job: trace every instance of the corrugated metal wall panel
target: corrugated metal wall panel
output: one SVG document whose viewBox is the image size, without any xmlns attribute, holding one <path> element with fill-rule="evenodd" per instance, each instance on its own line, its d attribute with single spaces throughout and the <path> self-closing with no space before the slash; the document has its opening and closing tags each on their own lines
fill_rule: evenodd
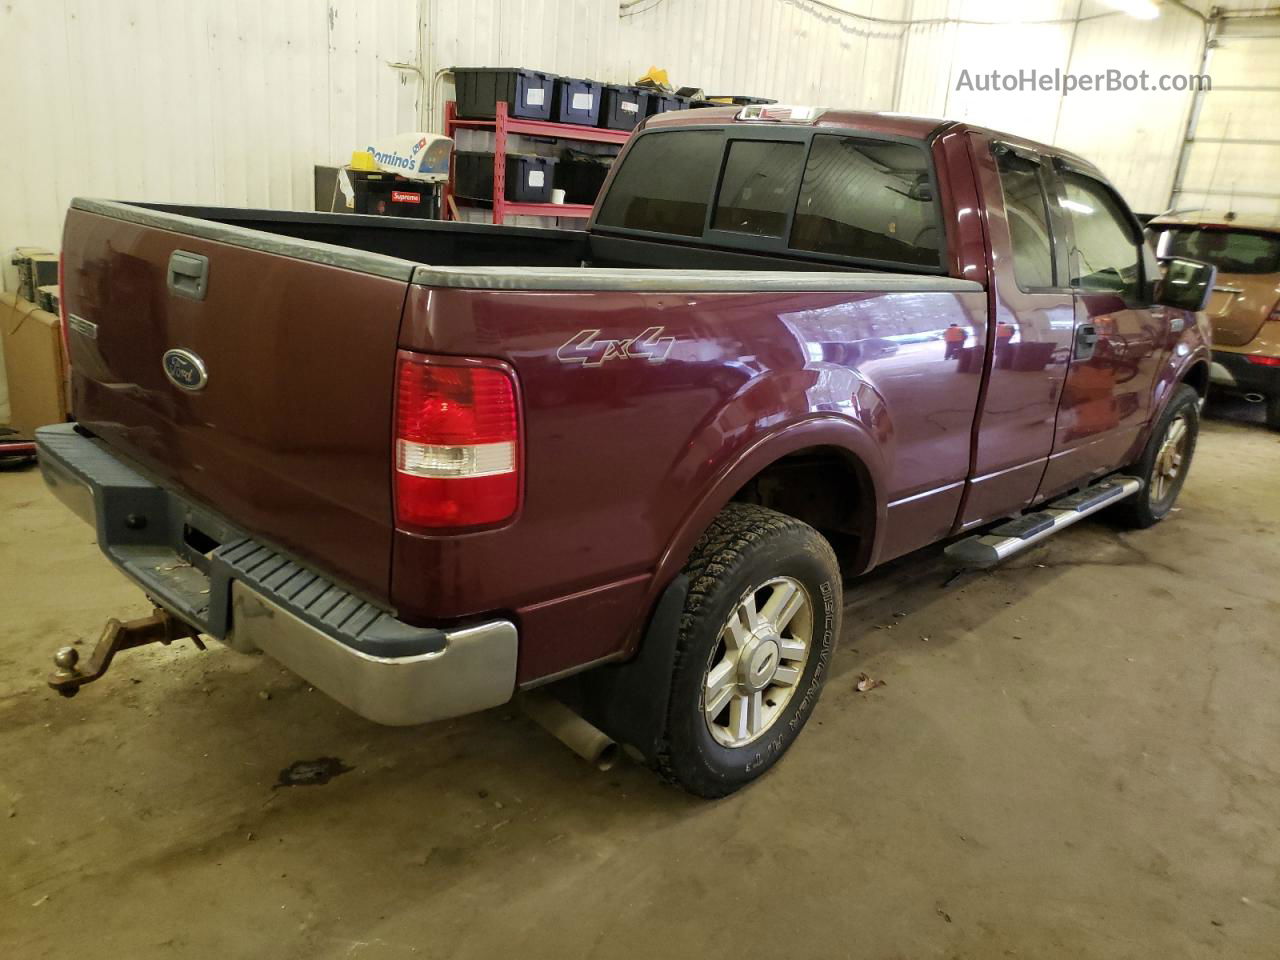
<svg viewBox="0 0 1280 960">
<path fill-rule="evenodd" d="M 1193 96 L 1190 91 L 1166 92 L 1153 91 L 1140 94 L 1095 92 L 1074 94 L 1064 100 L 1055 142 L 1084 155 L 1106 172 L 1135 209 L 1155 213 L 1166 209 Z M 1205 35 L 1201 22 L 1186 14 L 1163 16 L 1149 23 L 1125 17 L 1097 20 L 1080 24 L 1071 69 L 1079 73 L 1093 73 L 1117 67 L 1128 72 L 1148 71 L 1153 79 L 1162 74 L 1197 73 Z"/>
<path fill-rule="evenodd" d="M 388 67 L 388 62 L 418 63 L 419 0 L 188 0 L 175 16 L 175 5 L 161 0 L 120 0 L 116 2 L 18 0 L 0 9 L 0 92 L 6 108 L 7 148 L 0 152 L 0 252 L 25 243 L 57 247 L 65 206 L 74 195 L 304 208 L 312 206 L 312 165 L 343 160 L 374 137 L 417 127 L 420 90 L 417 74 Z"/>
<path fill-rule="evenodd" d="M 1195 16 L 1168 6 L 1156 21 L 1139 21 L 1087 0 L 1023 0 L 1016 15 L 1024 20 L 1056 22 L 989 25 L 951 23 L 911 27 L 905 55 L 904 83 L 898 109 L 978 123 L 1070 149 L 1096 163 L 1113 180 L 1134 208 L 1156 212 L 1166 207 L 1191 100 L 1191 92 L 1145 93 L 1074 92 L 1067 96 L 1031 91 L 982 91 L 956 88 L 966 69 L 970 80 L 997 67 L 1004 75 L 1034 68 L 1042 73 L 1059 69 L 1077 74 L 1091 74 L 1112 69 L 1135 73 L 1146 69 L 1153 78 L 1163 73 L 1194 73 L 1198 69 L 1204 28 Z M 992 19 L 992 5 L 971 0 L 916 0 L 911 9 L 912 19 Z"/>
<path fill-rule="evenodd" d="M 0 73 L 11 129 L 40 132 L 42 157 L 36 162 L 11 148 L 0 157 L 0 250 L 26 241 L 54 245 L 65 204 L 74 193 L 309 208 L 312 163 L 341 161 L 373 137 L 433 123 L 448 85 L 434 83 L 435 71 L 454 65 L 522 65 L 612 81 L 630 81 L 653 65 L 665 67 L 675 83 L 726 93 L 964 118 L 1063 144 L 1099 162 L 1137 207 L 1159 208 L 1167 194 L 1191 96 L 983 94 L 955 90 L 959 70 L 1110 66 L 1192 72 L 1198 61 L 1201 26 L 1194 17 L 1169 5 L 1154 23 L 1107 15 L 1098 0 L 1030 0 L 997 4 L 981 0 L 641 0 L 621 8 L 621 0 L 191 0 L 180 8 L 158 1 L 14 0 L 0 11 Z M 1003 17 L 1063 21 L 1036 25 L 955 23 Z"/>
</svg>

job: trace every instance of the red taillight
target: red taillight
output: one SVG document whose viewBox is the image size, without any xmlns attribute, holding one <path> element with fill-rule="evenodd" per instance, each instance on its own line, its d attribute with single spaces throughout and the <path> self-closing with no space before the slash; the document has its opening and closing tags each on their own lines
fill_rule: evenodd
<svg viewBox="0 0 1280 960">
<path fill-rule="evenodd" d="M 1256 355 L 1246 355 L 1246 360 L 1251 364 L 1263 366 L 1280 367 L 1280 357 Z"/>
<path fill-rule="evenodd" d="M 400 350 L 397 370 L 394 481 L 396 524 L 401 529 L 424 530 L 492 525 L 512 517 L 519 505 L 520 457 L 519 420 L 514 380 L 505 370 L 472 362 L 430 357 Z"/>
<path fill-rule="evenodd" d="M 67 324 L 67 309 L 65 299 L 65 253 L 59 252 L 58 281 L 59 317 L 60 332 L 64 350 L 64 366 L 69 368 L 70 364 L 69 341 L 69 336 Z"/>
</svg>

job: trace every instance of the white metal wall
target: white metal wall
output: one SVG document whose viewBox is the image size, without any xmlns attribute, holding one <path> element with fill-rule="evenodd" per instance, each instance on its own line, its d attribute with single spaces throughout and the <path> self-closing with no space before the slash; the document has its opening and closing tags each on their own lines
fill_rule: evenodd
<svg viewBox="0 0 1280 960">
<path fill-rule="evenodd" d="M 62 212 L 73 194 L 306 208 L 312 204 L 312 164 L 340 161 L 372 136 L 438 124 L 440 101 L 449 89 L 436 72 L 452 65 L 519 65 L 627 82 L 652 65 L 665 67 L 676 84 L 700 85 L 709 92 L 747 92 L 781 99 L 964 118 L 1066 146 L 1100 163 L 1138 209 L 1159 210 L 1167 202 L 1191 94 L 991 94 L 956 92 L 958 71 L 1024 67 L 1194 72 L 1199 62 L 1204 25 L 1170 0 L 1154 23 L 1131 19 L 1094 0 L 357 0 L 11 0 L 0 7 L 0 87 L 11 135 L 0 155 L 0 251 L 24 242 L 56 246 Z M 1191 6 L 1207 12 L 1209 0 L 1191 0 Z M 1280 124 L 1272 112 L 1260 124 Z"/>
<path fill-rule="evenodd" d="M 666 67 L 674 84 L 701 86 L 708 92 L 756 93 L 786 101 L 891 110 L 972 121 L 1073 149 L 1100 164 L 1137 209 L 1159 211 L 1167 202 L 1191 101 L 1191 93 L 990 93 L 956 91 L 960 71 L 1069 70 L 1080 73 L 1116 68 L 1131 72 L 1192 73 L 1199 68 L 1205 25 L 1197 14 L 1167 3 L 1158 21 L 1138 21 L 1094 0 L 635 0 L 585 0 L 473 0 L 465 5 L 446 0 L 430 0 L 424 66 L 429 74 L 453 65 L 525 65 L 607 80 L 631 81 L 652 64 Z M 429 116 L 435 118 L 448 86 L 433 85 Z M 1208 0 L 1191 0 L 1191 10 L 1207 14 Z"/>
<path fill-rule="evenodd" d="M 4 103 L 6 136 L 0 154 L 0 252 L 22 243 L 57 247 L 65 205 L 74 195 L 308 209 L 312 207 L 312 164 L 341 160 L 376 134 L 412 129 L 417 125 L 419 86 L 417 73 L 387 67 L 387 62 L 418 63 L 418 2 L 409 0 L 14 0 L 0 7 L 0 99 Z"/>
<path fill-rule="evenodd" d="M 1280 26 L 1280 16 L 1256 16 L 1225 21 L 1215 37 L 1209 60 L 1209 71 L 1214 79 L 1214 88 L 1204 94 L 1186 151 L 1181 180 L 1177 185 L 1174 205 L 1179 209 L 1234 210 L 1243 214 L 1280 215 L 1280 188 L 1276 182 L 1276 172 L 1280 167 Z"/>
</svg>

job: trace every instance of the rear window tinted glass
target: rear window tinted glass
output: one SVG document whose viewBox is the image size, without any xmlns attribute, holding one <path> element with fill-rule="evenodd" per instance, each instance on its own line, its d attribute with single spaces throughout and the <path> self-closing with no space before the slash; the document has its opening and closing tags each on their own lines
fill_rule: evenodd
<svg viewBox="0 0 1280 960">
<path fill-rule="evenodd" d="M 1211 263 L 1224 273 L 1259 274 L 1280 272 L 1280 237 L 1274 234 L 1224 229 L 1205 229 L 1197 227 L 1176 227 L 1164 229 L 1154 227 L 1158 255 L 1185 257 Z"/>
<path fill-rule="evenodd" d="M 688 236 L 702 236 L 713 185 L 719 171 L 723 140 L 722 133 L 707 131 L 674 131 L 641 137 L 634 143 L 607 193 L 597 218 L 598 223 L 602 225 Z"/>
<path fill-rule="evenodd" d="M 795 191 L 804 157 L 804 144 L 797 142 L 778 142 L 742 140 L 730 143 L 711 228 L 759 236 L 780 237 L 784 234 L 788 217 L 795 202 Z"/>
<path fill-rule="evenodd" d="M 815 135 L 804 175 L 790 242 L 792 248 L 826 254 L 927 266 L 940 266 L 942 240 L 929 173 L 928 157 L 918 145 L 831 135 Z"/>
</svg>

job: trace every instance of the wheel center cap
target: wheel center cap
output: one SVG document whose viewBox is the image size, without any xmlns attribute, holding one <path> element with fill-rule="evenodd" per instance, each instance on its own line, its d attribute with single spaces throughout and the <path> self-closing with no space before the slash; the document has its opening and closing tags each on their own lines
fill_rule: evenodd
<svg viewBox="0 0 1280 960">
<path fill-rule="evenodd" d="M 762 690 L 772 683 L 780 662 L 780 649 L 776 640 L 770 636 L 753 640 L 745 651 L 739 663 L 739 680 L 748 689 L 754 691 Z"/>
</svg>

